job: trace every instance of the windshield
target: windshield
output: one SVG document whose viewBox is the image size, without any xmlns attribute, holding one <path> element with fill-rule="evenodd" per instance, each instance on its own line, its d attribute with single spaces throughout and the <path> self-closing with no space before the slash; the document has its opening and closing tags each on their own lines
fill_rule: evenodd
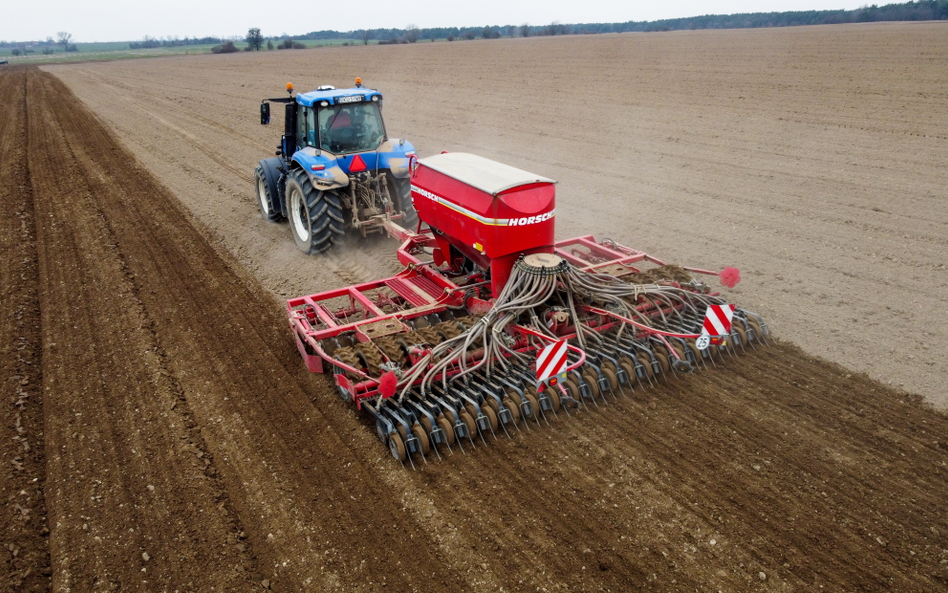
<svg viewBox="0 0 948 593">
<path fill-rule="evenodd" d="M 376 149 L 384 138 L 385 134 L 377 102 L 361 103 L 326 107 L 319 110 L 318 117 L 320 148 L 336 154 L 350 152 L 358 152 Z"/>
</svg>

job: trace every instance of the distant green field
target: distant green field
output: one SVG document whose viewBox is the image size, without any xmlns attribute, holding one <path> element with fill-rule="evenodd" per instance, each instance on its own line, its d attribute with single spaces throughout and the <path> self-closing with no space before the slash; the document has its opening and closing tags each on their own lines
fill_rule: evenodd
<svg viewBox="0 0 948 593">
<path fill-rule="evenodd" d="M 0 48 L 0 58 L 7 59 L 10 64 L 41 64 L 112 60 L 210 53 L 215 44 L 191 45 L 142 49 L 130 49 L 129 42 L 99 42 L 95 43 L 76 43 L 78 51 L 65 53 L 60 46 L 53 47 L 53 54 L 43 54 L 45 47 L 34 47 L 29 49 L 28 53 L 17 56 L 13 56 L 13 48 Z M 298 40 L 309 48 L 349 45 L 363 45 L 359 39 L 333 39 L 331 40 Z M 235 42 L 235 46 L 242 50 L 246 47 L 246 42 Z M 377 44 L 377 40 L 372 40 L 369 44 Z M 281 42 L 274 40 L 274 46 Z"/>
</svg>

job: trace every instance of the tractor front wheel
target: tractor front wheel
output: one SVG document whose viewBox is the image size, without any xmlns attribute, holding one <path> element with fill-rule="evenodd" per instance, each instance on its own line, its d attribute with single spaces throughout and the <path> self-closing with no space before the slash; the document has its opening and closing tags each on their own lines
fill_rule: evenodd
<svg viewBox="0 0 948 593">
<path fill-rule="evenodd" d="M 290 225 L 296 244 L 304 253 L 311 254 L 320 253 L 332 247 L 335 242 L 344 232 L 342 204 L 338 195 L 331 191 L 319 191 L 314 188 L 305 172 L 297 169 L 288 175 L 286 185 L 286 195 L 288 202 L 288 214 Z"/>
</svg>

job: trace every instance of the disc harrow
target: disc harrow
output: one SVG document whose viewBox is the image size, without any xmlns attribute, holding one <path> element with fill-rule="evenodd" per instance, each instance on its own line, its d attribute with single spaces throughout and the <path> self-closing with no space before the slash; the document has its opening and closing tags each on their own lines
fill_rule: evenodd
<svg viewBox="0 0 948 593">
<path fill-rule="evenodd" d="M 740 280 L 733 267 L 720 272 L 675 266 L 607 239 L 600 242 L 589 236 L 555 242 L 552 233 L 552 182 L 470 155 L 448 158 L 450 153 L 422 160 L 412 173 L 412 194 L 422 222 L 415 232 L 391 224 L 388 232 L 404 241 L 397 255 L 407 269 L 391 278 L 288 300 L 288 317 L 301 354 L 312 372 L 332 372 L 340 396 L 373 416 L 377 433 L 394 458 L 411 466 L 458 451 L 468 452 L 501 437 L 513 438 L 593 407 L 604 406 L 621 396 L 696 369 L 714 367 L 722 356 L 732 356 L 766 343 L 771 334 L 761 315 L 731 304 L 698 278 L 717 277 L 728 287 Z M 490 213 L 501 216 L 505 205 L 531 206 L 539 213 L 529 217 L 488 218 L 468 206 L 487 203 L 474 190 L 490 196 Z M 534 225 L 510 235 L 466 221 L 459 213 L 491 227 Z M 480 174 L 503 188 L 484 187 Z"/>
</svg>

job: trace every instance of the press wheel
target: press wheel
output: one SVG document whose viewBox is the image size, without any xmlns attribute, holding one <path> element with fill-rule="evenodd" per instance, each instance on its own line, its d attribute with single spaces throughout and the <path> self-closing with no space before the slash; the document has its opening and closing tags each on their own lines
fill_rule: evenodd
<svg viewBox="0 0 948 593">
<path fill-rule="evenodd" d="M 574 376 L 570 375 L 567 380 L 562 383 L 563 386 L 569 396 L 578 403 L 581 399 L 581 394 L 577 380 Z"/>
<path fill-rule="evenodd" d="M 427 434 L 424 429 L 419 423 L 415 423 L 412 427 L 412 433 L 419 443 L 420 448 L 423 455 L 428 455 L 430 451 L 430 442 Z"/>
<path fill-rule="evenodd" d="M 469 433 L 472 437 L 477 434 L 477 429 L 475 421 L 471 414 L 466 410 L 464 410 L 459 413 L 459 417 L 462 422 L 468 427 Z"/>
<path fill-rule="evenodd" d="M 650 357 L 646 354 L 644 352 L 640 352 L 636 357 L 639 363 L 644 367 L 644 371 L 647 377 L 650 379 L 654 377 L 654 370 L 652 366 L 652 361 Z"/>
<path fill-rule="evenodd" d="M 697 348 L 696 341 L 695 339 L 687 339 L 686 342 L 688 349 L 692 352 L 695 357 L 696 361 L 701 361 L 703 357 L 702 351 Z"/>
<path fill-rule="evenodd" d="M 487 418 L 489 423 L 492 430 L 496 432 L 498 428 L 498 417 L 493 408 L 489 406 L 483 406 L 482 410 L 484 414 Z"/>
<path fill-rule="evenodd" d="M 500 409 L 499 405 L 496 400 L 492 397 L 485 397 L 484 403 L 491 408 L 492 408 L 495 414 L 499 414 Z"/>
<path fill-rule="evenodd" d="M 406 461 L 406 452 L 403 439 L 400 435 L 396 433 L 389 434 L 389 449 L 393 456 L 398 460 L 402 462 Z"/>
<path fill-rule="evenodd" d="M 763 335 L 762 328 L 759 321 L 753 317 L 748 317 L 748 323 L 753 331 L 755 341 L 759 342 L 763 342 Z"/>
<path fill-rule="evenodd" d="M 598 378 L 597 374 L 593 370 L 588 369 L 582 373 L 583 380 L 590 386 L 592 396 L 595 397 L 599 395 L 599 391 Z"/>
<path fill-rule="evenodd" d="M 455 442 L 455 433 L 452 425 L 445 416 L 441 415 L 436 420 L 437 426 L 441 429 L 444 434 L 446 442 L 449 444 Z"/>
<path fill-rule="evenodd" d="M 612 390 L 615 391 L 618 389 L 619 385 L 618 379 L 616 374 L 612 368 L 611 369 L 611 362 L 609 366 L 604 365 L 602 368 L 602 374 L 607 380 Z"/>
<path fill-rule="evenodd" d="M 560 396 L 558 388 L 554 386 L 547 387 L 546 393 L 550 400 L 553 410 L 558 412 L 560 410 L 561 406 Z"/>
<path fill-rule="evenodd" d="M 519 409 L 522 403 L 522 399 L 520 395 L 517 391 L 513 389 L 509 389 L 506 393 L 508 398 L 513 402 L 515 406 Z"/>
<path fill-rule="evenodd" d="M 667 374 L 671 369 L 668 358 L 666 354 L 658 350 L 653 352 L 655 357 L 658 362 L 660 367 L 663 374 Z"/>
<path fill-rule="evenodd" d="M 733 329 L 737 335 L 739 339 L 742 346 L 747 346 L 748 344 L 747 331 L 738 323 L 733 325 Z"/>
<path fill-rule="evenodd" d="M 578 401 L 581 397 L 579 386 L 579 382 L 574 375 L 570 374 L 567 379 L 563 383 L 563 385 L 570 397 Z"/>
<path fill-rule="evenodd" d="M 426 432 L 430 434 L 433 428 L 431 420 L 423 414 L 419 420 L 424 428 Z"/>
<path fill-rule="evenodd" d="M 403 443 L 407 438 L 407 431 L 404 425 L 400 422 L 395 422 L 397 432 L 401 436 Z"/>
<path fill-rule="evenodd" d="M 722 346 L 720 345 L 710 344 L 706 350 L 711 358 L 720 358 L 722 351 Z"/>
<path fill-rule="evenodd" d="M 631 359 L 625 358 L 627 359 L 620 360 L 620 366 L 629 378 L 630 388 L 633 382 L 637 381 L 637 375 L 635 371 L 635 366 Z"/>
<path fill-rule="evenodd" d="M 614 373 L 615 372 L 617 367 L 616 366 L 613 362 L 612 360 L 606 360 L 601 364 L 600 369 L 608 368 L 612 369 Z"/>
<path fill-rule="evenodd" d="M 509 410 L 512 418 L 515 423 L 521 418 L 521 412 L 519 406 L 513 397 L 509 397 L 503 401 L 504 407 Z"/>
<path fill-rule="evenodd" d="M 525 398 L 530 405 L 530 412 L 529 417 L 536 417 L 539 412 L 539 407 L 538 402 L 535 396 L 527 390 L 524 395 Z"/>
</svg>

